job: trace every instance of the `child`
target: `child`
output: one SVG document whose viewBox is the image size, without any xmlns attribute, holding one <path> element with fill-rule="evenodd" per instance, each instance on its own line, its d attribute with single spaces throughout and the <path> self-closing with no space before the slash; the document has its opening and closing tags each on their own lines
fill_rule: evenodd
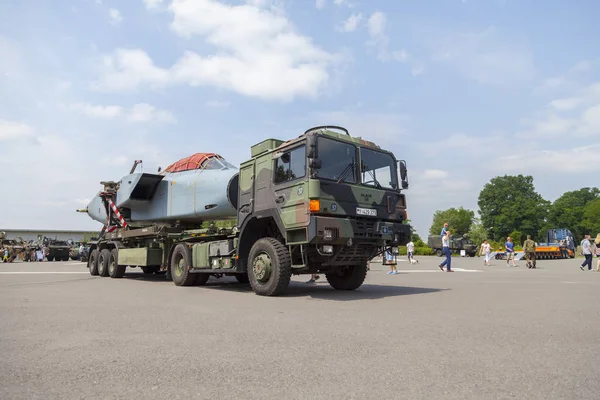
<svg viewBox="0 0 600 400">
<path fill-rule="evenodd" d="M 385 255 L 386 264 L 390 265 L 390 269 L 387 273 L 388 275 L 397 274 L 399 273 L 396 268 L 397 268 L 397 262 L 396 258 L 392 252 L 391 250 L 386 250 Z"/>
<path fill-rule="evenodd" d="M 411 239 L 411 241 L 406 245 L 407 247 L 407 256 L 408 260 L 411 264 L 418 263 L 418 260 L 414 259 L 413 255 L 414 253 L 414 244 Z"/>
</svg>

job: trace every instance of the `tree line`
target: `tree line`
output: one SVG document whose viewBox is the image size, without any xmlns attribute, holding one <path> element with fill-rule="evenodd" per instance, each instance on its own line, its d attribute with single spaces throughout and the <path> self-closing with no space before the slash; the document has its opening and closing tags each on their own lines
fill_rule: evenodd
<svg viewBox="0 0 600 400">
<path fill-rule="evenodd" d="M 461 207 L 435 211 L 429 235 L 438 235 L 444 223 L 448 222 L 454 236 L 468 235 L 477 245 L 485 239 L 498 243 L 503 243 L 508 235 L 517 244 L 522 244 L 528 235 L 538 242 L 545 242 L 547 230 L 555 228 L 566 228 L 572 232 L 576 243 L 583 239 L 585 233 L 593 236 L 600 232 L 600 190 L 595 187 L 585 187 L 577 190 L 565 192 L 553 202 L 544 199 L 535 189 L 532 176 L 519 175 L 515 176 L 504 175 L 492 178 L 481 190 L 478 198 L 479 218 L 475 218 L 475 212 Z"/>
</svg>

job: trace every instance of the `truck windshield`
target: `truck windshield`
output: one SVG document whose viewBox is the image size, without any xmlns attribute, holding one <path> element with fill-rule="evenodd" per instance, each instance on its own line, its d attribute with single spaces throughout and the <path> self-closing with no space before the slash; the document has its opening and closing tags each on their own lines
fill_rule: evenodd
<svg viewBox="0 0 600 400">
<path fill-rule="evenodd" d="M 373 186 L 379 188 L 398 189 L 396 165 L 392 156 L 386 153 L 365 148 L 361 148 L 361 162 L 362 184 L 369 186 Z"/>
<path fill-rule="evenodd" d="M 327 138 L 320 136 L 317 141 L 318 156 L 322 163 L 317 173 L 318 178 L 330 179 L 341 182 L 352 183 L 356 183 L 358 178 L 357 171 L 357 153 L 354 145 Z"/>
</svg>

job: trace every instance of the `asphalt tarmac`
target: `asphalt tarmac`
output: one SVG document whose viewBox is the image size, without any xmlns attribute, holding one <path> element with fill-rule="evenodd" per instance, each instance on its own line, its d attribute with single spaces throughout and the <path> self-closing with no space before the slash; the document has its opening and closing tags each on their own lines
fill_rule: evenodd
<svg viewBox="0 0 600 400">
<path fill-rule="evenodd" d="M 308 276 L 295 277 L 285 296 L 273 298 L 256 296 L 247 284 L 239 284 L 233 278 L 211 279 L 207 287 L 178 287 L 160 277 L 148 278 L 132 271 L 122 279 L 91 277 L 81 262 L 56 262 L 0 264 L 0 399 L 13 399 L 453 399 L 600 399 L 600 272 L 591 272 L 579 270 L 580 259 L 538 261 L 539 269 L 529 270 L 521 260 L 516 268 L 508 268 L 502 260 L 484 268 L 482 258 L 453 258 L 454 274 L 438 270 L 438 257 L 420 257 L 416 266 L 400 261 L 397 275 L 386 275 L 386 267 L 373 263 L 364 286 L 353 292 L 334 291 L 322 276 L 317 285 L 305 285 Z"/>
</svg>

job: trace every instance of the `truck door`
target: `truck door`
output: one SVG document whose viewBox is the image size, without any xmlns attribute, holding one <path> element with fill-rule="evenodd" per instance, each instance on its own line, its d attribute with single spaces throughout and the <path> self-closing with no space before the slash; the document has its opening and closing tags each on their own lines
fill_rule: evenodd
<svg viewBox="0 0 600 400">
<path fill-rule="evenodd" d="M 238 211 L 238 226 L 241 226 L 246 218 L 253 213 L 254 205 L 253 197 L 254 187 L 254 173 L 255 165 L 253 161 L 251 163 L 241 166 L 239 177 L 239 188 Z"/>
<path fill-rule="evenodd" d="M 309 223 L 309 212 L 308 191 L 306 178 L 307 172 L 307 166 L 306 147 L 303 143 L 302 145 L 284 150 L 274 161 L 274 170 L 272 175 L 273 185 L 272 195 L 274 196 L 275 206 L 281 216 L 281 219 L 286 229 L 305 226 Z"/>
</svg>

